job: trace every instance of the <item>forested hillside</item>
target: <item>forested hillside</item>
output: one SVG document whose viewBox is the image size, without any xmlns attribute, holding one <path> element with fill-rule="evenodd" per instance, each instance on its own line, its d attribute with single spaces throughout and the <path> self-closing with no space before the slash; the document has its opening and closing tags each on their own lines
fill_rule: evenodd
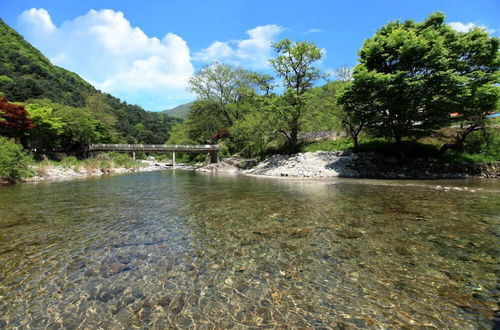
<svg viewBox="0 0 500 330">
<path fill-rule="evenodd" d="M 78 108 L 99 122 L 103 134 L 95 135 L 91 138 L 97 138 L 104 142 L 153 143 L 164 143 L 168 138 L 171 126 L 178 121 L 163 113 L 148 112 L 138 106 L 128 104 L 108 94 L 100 92 L 76 74 L 51 64 L 49 60 L 38 50 L 31 45 L 19 34 L 0 19 L 0 92 L 11 102 L 23 102 L 27 105 L 34 104 L 48 106 L 60 113 L 61 109 Z"/>
<path fill-rule="evenodd" d="M 188 102 L 190 103 L 183 104 L 168 110 L 163 111 L 163 113 L 167 114 L 167 115 L 175 118 L 186 119 L 190 110 L 192 105 L 195 102 Z"/>
</svg>

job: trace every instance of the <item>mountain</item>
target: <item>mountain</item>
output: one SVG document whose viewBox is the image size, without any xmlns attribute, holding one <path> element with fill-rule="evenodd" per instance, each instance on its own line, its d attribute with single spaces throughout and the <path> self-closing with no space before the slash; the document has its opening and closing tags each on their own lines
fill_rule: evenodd
<svg viewBox="0 0 500 330">
<path fill-rule="evenodd" d="M 183 119 L 187 118 L 187 116 L 191 107 L 194 102 L 188 102 L 190 103 L 183 104 L 168 110 L 164 110 L 162 113 L 166 114 L 172 117 L 177 118 Z"/>
<path fill-rule="evenodd" d="M 168 138 L 171 127 L 179 120 L 162 113 L 146 111 L 139 106 L 128 104 L 113 96 L 99 91 L 75 73 L 53 65 L 41 52 L 30 44 L 19 34 L 0 19 L 0 93 L 7 97 L 9 101 L 20 102 L 36 102 L 36 99 L 48 99 L 55 103 L 84 109 L 93 115 L 97 120 L 101 120 L 108 130 L 112 132 L 116 142 L 139 143 L 164 143 Z"/>
</svg>

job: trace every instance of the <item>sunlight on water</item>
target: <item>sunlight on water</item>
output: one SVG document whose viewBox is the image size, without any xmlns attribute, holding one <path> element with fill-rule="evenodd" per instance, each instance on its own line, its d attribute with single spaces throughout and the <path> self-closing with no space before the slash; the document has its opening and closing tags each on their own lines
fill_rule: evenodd
<svg viewBox="0 0 500 330">
<path fill-rule="evenodd" d="M 219 176 L 186 172 L 156 172 L 50 184 L 6 186 L 0 188 L 0 327 L 104 328 L 225 327 L 268 326 L 331 328 L 367 327 L 374 328 L 414 327 L 455 328 L 488 328 L 493 325 L 498 295 L 498 248 L 500 209 L 500 181 L 410 181 L 340 180 L 308 181 Z"/>
</svg>

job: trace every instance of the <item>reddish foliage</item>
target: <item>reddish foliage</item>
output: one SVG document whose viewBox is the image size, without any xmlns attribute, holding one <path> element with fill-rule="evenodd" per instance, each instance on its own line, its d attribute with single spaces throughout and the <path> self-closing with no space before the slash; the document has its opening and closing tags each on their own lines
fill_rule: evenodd
<svg viewBox="0 0 500 330">
<path fill-rule="evenodd" d="M 209 138 L 212 140 L 217 140 L 229 137 L 230 135 L 229 129 L 227 128 L 220 128 Z"/>
<path fill-rule="evenodd" d="M 34 125 L 28 117 L 29 114 L 24 107 L 25 106 L 17 105 L 8 102 L 7 98 L 0 98 L 0 133 L 10 136 L 14 137 L 19 136 L 24 132 L 34 127 Z"/>
</svg>

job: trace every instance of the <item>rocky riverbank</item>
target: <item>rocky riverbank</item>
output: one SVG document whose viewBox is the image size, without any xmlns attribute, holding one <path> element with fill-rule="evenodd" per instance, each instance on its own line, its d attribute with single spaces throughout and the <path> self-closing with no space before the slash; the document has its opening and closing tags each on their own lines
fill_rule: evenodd
<svg viewBox="0 0 500 330">
<path fill-rule="evenodd" d="M 220 172 L 240 174 L 243 173 L 242 171 L 250 169 L 258 165 L 258 161 L 253 159 L 242 159 L 234 157 L 224 159 L 218 163 L 210 164 L 197 169 L 202 172 Z"/>
<path fill-rule="evenodd" d="M 257 176 L 310 178 L 319 177 L 370 178 L 387 179 L 455 179 L 471 177 L 500 178 L 500 162 L 480 164 L 462 163 L 444 163 L 434 159 L 416 159 L 402 163 L 393 157 L 386 157 L 380 154 L 369 152 L 356 154 L 349 151 L 335 152 L 318 151 L 291 155 L 274 155 L 259 163 L 255 160 L 228 158 L 218 163 L 205 166 L 193 166 L 182 164 L 176 164 L 175 169 L 196 170 L 204 172 L 219 172 Z M 87 168 L 83 166 L 75 166 L 65 167 L 58 165 L 39 166 L 33 168 L 36 175 L 24 181 L 29 182 L 60 181 L 134 172 L 146 172 L 171 169 L 173 164 L 154 160 L 139 160 L 136 166 L 127 168 L 123 167 Z"/>
<path fill-rule="evenodd" d="M 500 163 L 475 164 L 463 163 L 444 163 L 434 159 L 415 159 L 411 161 L 400 162 L 394 157 L 385 157 L 380 154 L 369 152 L 356 154 L 349 151 L 337 152 L 329 152 L 319 151 L 289 155 L 275 155 L 263 161 L 251 169 L 242 171 L 242 173 L 249 175 L 296 177 L 335 177 L 358 178 L 401 179 L 452 179 L 472 177 L 500 177 Z"/>
<path fill-rule="evenodd" d="M 58 165 L 53 165 L 35 166 L 31 169 L 35 172 L 35 175 L 25 180 L 25 182 L 59 181 L 61 181 L 91 177 L 96 177 L 104 175 L 122 174 L 136 172 L 147 172 L 170 169 L 173 168 L 171 163 L 161 162 L 153 160 L 139 160 L 136 167 L 117 167 L 95 168 L 90 168 L 82 166 L 74 166 L 66 167 Z M 176 164 L 175 169 L 186 169 L 191 170 L 198 167 L 181 164 Z"/>
</svg>

